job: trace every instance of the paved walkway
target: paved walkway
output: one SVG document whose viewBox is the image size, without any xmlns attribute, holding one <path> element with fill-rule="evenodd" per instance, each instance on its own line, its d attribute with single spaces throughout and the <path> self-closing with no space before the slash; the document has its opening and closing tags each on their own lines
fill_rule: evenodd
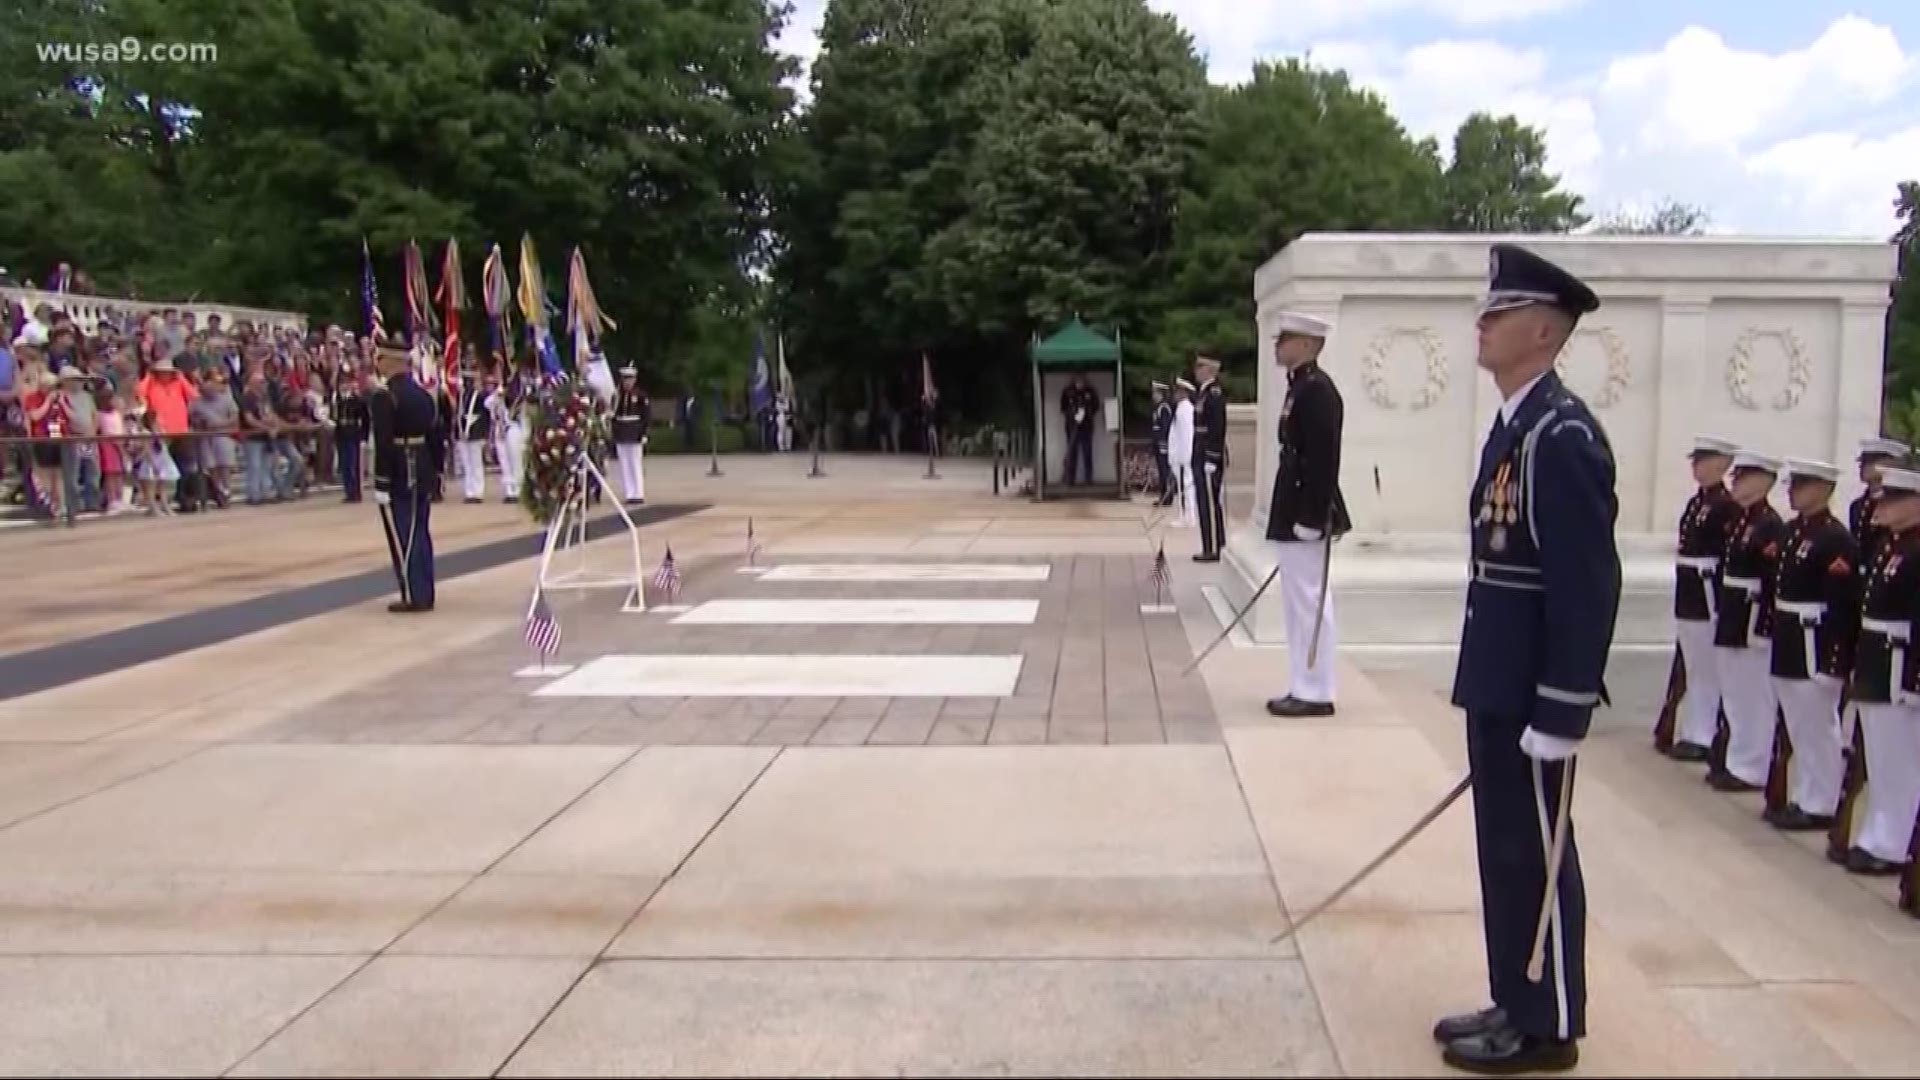
<svg viewBox="0 0 1920 1080">
<path fill-rule="evenodd" d="M 0 703 L 0 1072 L 275 1075 L 940 1074 L 1429 1074 L 1438 1063 L 1425 1031 L 1436 1013 L 1479 1004 L 1483 986 L 1469 812 L 1458 808 L 1292 944 L 1268 942 L 1401 830 L 1459 774 L 1459 723 L 1420 668 L 1343 667 L 1339 718 L 1279 724 L 1258 707 L 1282 680 L 1283 650 L 1223 648 L 1189 681 L 1177 673 L 1215 631 L 1186 534 L 1167 534 L 1176 614 L 1143 613 L 1154 542 L 1144 506 L 998 501 L 956 478 L 930 497 L 915 463 L 846 461 L 811 483 L 794 460 L 731 459 L 713 488 L 694 469 L 656 474 L 657 498 L 714 505 L 646 532 L 646 571 L 669 542 L 688 573 L 683 602 L 834 598 L 1037 600 L 1031 624 L 975 626 L 684 625 L 676 614 L 615 615 L 612 592 L 560 598 L 565 660 L 588 670 L 610 657 L 747 657 L 822 655 L 1020 657 L 1013 693 L 843 708 L 862 697 L 758 696 L 732 684 L 658 697 L 555 698 L 556 678 L 515 678 L 530 569 L 524 561 L 449 582 L 434 617 L 398 620 L 365 603 L 128 670 Z M 1897 914 L 1882 886 L 1866 887 L 1758 823 L 1755 806 L 1713 794 L 1624 725 L 1589 748 L 1578 807 L 1593 902 L 1590 1075 L 1902 1074 L 1920 1069 L 1920 925 Z M 1043 583 L 780 582 L 738 572 L 749 517 L 767 565 L 989 562 L 1050 568 Z M 113 557 L 143 551 L 141 532 L 126 529 Z M 590 558 L 617 566 L 622 545 L 602 541 Z"/>
</svg>

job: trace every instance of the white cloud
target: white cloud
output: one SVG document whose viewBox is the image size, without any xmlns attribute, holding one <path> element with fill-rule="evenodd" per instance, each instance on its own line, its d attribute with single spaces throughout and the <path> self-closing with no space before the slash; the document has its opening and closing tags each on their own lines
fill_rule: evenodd
<svg viewBox="0 0 1920 1080">
<path fill-rule="evenodd" d="M 1746 158 L 1745 169 L 1756 183 L 1777 185 L 1787 202 L 1786 213 L 1833 221 L 1835 229 L 1849 233 L 1889 235 L 1894 227 L 1892 206 L 1897 182 L 1920 176 L 1920 123 L 1874 139 L 1849 132 L 1821 132 L 1779 142 Z"/>
</svg>

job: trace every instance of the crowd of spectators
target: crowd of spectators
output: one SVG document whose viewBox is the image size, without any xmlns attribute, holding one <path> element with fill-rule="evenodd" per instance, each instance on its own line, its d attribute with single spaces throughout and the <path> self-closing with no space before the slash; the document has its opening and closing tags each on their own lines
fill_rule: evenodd
<svg viewBox="0 0 1920 1080">
<path fill-rule="evenodd" d="M 144 315 L 100 319 L 89 334 L 51 303 L 29 312 L 9 302 L 0 313 L 0 499 L 50 523 L 80 513 L 168 515 L 304 498 L 314 486 L 332 484 L 343 454 L 358 460 L 364 440 L 365 395 L 371 388 L 371 346 L 334 327 L 323 333 L 237 323 L 227 327 L 216 314 L 199 323 L 194 313 L 170 309 Z"/>
</svg>

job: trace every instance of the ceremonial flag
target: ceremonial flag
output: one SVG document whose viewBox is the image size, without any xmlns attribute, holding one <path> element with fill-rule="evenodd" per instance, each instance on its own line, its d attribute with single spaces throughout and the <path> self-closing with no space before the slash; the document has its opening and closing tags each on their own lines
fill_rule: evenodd
<svg viewBox="0 0 1920 1080">
<path fill-rule="evenodd" d="M 1151 578 L 1155 592 L 1155 603 L 1160 601 L 1167 579 L 1168 569 L 1163 540 L 1156 554 L 1151 570 Z"/>
<path fill-rule="evenodd" d="M 669 545 L 653 581 L 655 589 L 665 593 L 670 600 L 676 595 L 680 586 L 680 573 Z"/>
<path fill-rule="evenodd" d="M 543 276 L 530 234 L 523 234 L 520 256 L 521 277 L 518 289 L 518 300 L 522 315 L 528 326 L 531 343 L 540 361 L 544 374 L 550 378 L 560 375 L 564 369 L 557 349 L 548 328 L 552 308 L 548 301 Z"/>
<path fill-rule="evenodd" d="M 403 264 L 408 336 L 416 344 L 434 329 L 424 261 L 416 241 L 409 240 L 403 252 Z"/>
<path fill-rule="evenodd" d="M 362 298 L 366 318 L 367 334 L 376 342 L 384 340 L 386 336 L 383 317 L 379 304 L 373 267 L 367 242 L 363 236 L 363 265 Z"/>
<path fill-rule="evenodd" d="M 483 302 L 488 318 L 492 350 L 511 359 L 511 337 L 510 326 L 512 290 L 500 245 L 494 243 L 483 266 Z"/>
<path fill-rule="evenodd" d="M 784 333 L 777 336 L 777 352 L 778 360 L 777 365 L 779 389 L 779 394 L 791 404 L 795 400 L 793 379 L 785 358 L 784 343 Z"/>
<path fill-rule="evenodd" d="M 757 419 L 772 403 L 772 382 L 764 346 L 764 332 L 758 332 L 755 338 L 753 361 L 748 390 L 750 412 Z"/>
<path fill-rule="evenodd" d="M 747 559 L 749 566 L 753 565 L 760 548 L 755 538 L 753 519 L 749 517 L 747 523 Z"/>
<path fill-rule="evenodd" d="M 540 655 L 543 663 L 557 652 L 562 636 L 561 627 L 546 601 L 542 590 L 537 589 L 532 610 L 528 614 L 524 634 L 525 642 Z"/>
<path fill-rule="evenodd" d="M 574 361 L 577 368 L 584 368 L 593 346 L 607 329 L 617 329 L 617 325 L 600 307 L 589 279 L 582 250 L 577 245 L 571 253 L 568 276 L 567 324 L 572 336 L 574 345 Z"/>
<path fill-rule="evenodd" d="M 467 304 L 463 278 L 459 263 L 459 251 L 456 239 L 450 238 L 447 243 L 443 259 L 439 289 L 435 297 L 443 306 L 446 331 L 443 354 L 443 374 L 451 384 L 458 386 L 462 343 L 459 326 L 461 309 Z"/>
<path fill-rule="evenodd" d="M 921 401 L 923 405 L 930 407 L 937 400 L 938 394 L 932 374 L 929 355 L 923 351 L 922 389 Z"/>
</svg>

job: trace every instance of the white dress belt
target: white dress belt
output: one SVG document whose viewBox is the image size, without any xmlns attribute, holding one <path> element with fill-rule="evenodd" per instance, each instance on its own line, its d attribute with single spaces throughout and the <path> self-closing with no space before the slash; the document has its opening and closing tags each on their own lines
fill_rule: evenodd
<svg viewBox="0 0 1920 1080">
<path fill-rule="evenodd" d="M 1911 624 L 1901 621 L 1868 618 L 1861 621 L 1861 629 L 1878 633 L 1900 642 L 1906 642 L 1909 638 Z"/>
<path fill-rule="evenodd" d="M 1763 584 L 1761 578 L 1725 577 L 1721 582 L 1727 586 L 1751 593 L 1757 593 L 1762 590 Z"/>
<path fill-rule="evenodd" d="M 1703 574 L 1710 574 L 1717 570 L 1719 562 L 1718 557 L 1708 556 L 1679 556 L 1676 563 L 1681 567 L 1693 570 Z"/>
<path fill-rule="evenodd" d="M 1817 621 L 1825 615 L 1826 605 L 1823 601 L 1777 601 L 1775 606 L 1780 611 L 1790 613 L 1810 621 Z"/>
</svg>

